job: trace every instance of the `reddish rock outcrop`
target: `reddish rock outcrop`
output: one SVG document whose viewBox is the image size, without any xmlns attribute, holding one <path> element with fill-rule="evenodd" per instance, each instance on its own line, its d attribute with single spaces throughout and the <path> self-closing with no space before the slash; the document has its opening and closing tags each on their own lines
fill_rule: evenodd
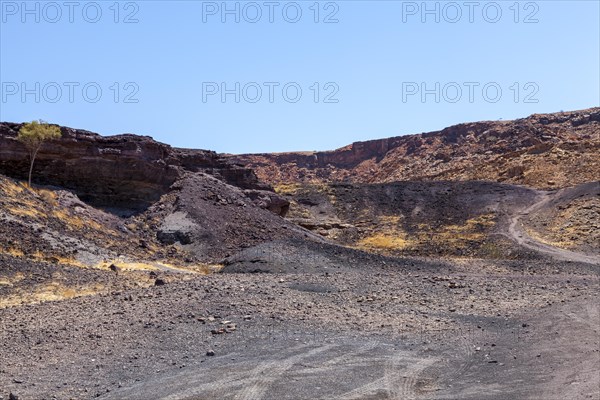
<svg viewBox="0 0 600 400">
<path fill-rule="evenodd" d="M 485 180 L 529 185 L 535 187 L 567 186 L 599 179 L 600 173 L 600 107 L 586 110 L 548 114 L 536 114 L 529 117 L 512 121 L 489 121 L 459 124 L 440 131 L 360 142 L 332 151 L 233 155 L 231 159 L 255 170 L 260 179 L 273 185 L 309 182 L 325 182 L 380 183 L 409 180 Z"/>
</svg>

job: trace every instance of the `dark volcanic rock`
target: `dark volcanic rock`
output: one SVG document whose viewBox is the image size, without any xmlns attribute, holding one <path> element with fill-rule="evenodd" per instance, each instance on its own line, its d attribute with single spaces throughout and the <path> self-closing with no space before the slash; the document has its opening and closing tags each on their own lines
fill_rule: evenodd
<svg viewBox="0 0 600 400">
<path fill-rule="evenodd" d="M 268 210 L 280 216 L 285 217 L 289 210 L 290 202 L 280 196 L 279 196 L 272 192 L 263 190 L 258 190 L 248 189 L 243 192 L 254 202 L 254 203 L 260 207 Z"/>
<path fill-rule="evenodd" d="M 252 192 L 248 196 L 248 191 L 226 183 L 205 173 L 188 173 L 173 185 L 174 190 L 149 208 L 143 215 L 151 216 L 157 225 L 156 237 L 161 243 L 180 246 L 203 261 L 214 262 L 235 253 L 241 249 L 267 241 L 286 238 L 305 238 L 309 236 L 315 239 L 313 235 L 280 217 L 283 204 L 276 203 L 276 194 L 263 191 Z M 265 199 L 263 204 L 256 205 Z"/>
<path fill-rule="evenodd" d="M 120 208 L 136 211 L 144 209 L 160 198 L 181 175 L 183 171 L 206 172 L 230 184 L 241 188 L 265 191 L 271 190 L 269 186 L 260 183 L 252 170 L 235 164 L 212 151 L 180 149 L 158 142 L 147 136 L 138 136 L 128 134 L 106 137 L 88 131 L 61 127 L 62 138 L 44 144 L 36 159 L 33 178 L 36 183 L 60 186 L 74 190 L 81 199 L 96 206 Z M 21 123 L 0 123 L 0 173 L 12 177 L 23 179 L 27 177 L 29 163 L 28 154 L 24 146 L 16 139 Z M 277 196 L 271 192 L 270 197 Z"/>
</svg>

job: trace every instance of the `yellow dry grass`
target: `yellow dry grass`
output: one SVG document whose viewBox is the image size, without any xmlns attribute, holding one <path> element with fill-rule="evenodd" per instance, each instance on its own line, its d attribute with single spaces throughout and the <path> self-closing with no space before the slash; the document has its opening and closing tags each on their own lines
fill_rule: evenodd
<svg viewBox="0 0 600 400">
<path fill-rule="evenodd" d="M 52 282 L 40 286 L 28 292 L 19 292 L 0 299 L 0 308 L 4 308 L 26 304 L 33 304 L 51 301 L 57 301 L 79 297 L 93 295 L 101 292 L 105 290 L 103 286 L 98 284 L 90 286 L 66 286 L 58 282 Z"/>
<path fill-rule="evenodd" d="M 161 261 L 129 261 L 116 259 L 118 260 L 105 261 L 98 263 L 93 267 L 104 270 L 109 270 L 111 265 L 118 267 L 121 271 L 156 271 L 161 270 L 191 274 L 208 274 L 219 270 L 223 267 L 221 265 L 199 264 L 184 266 L 176 265 Z"/>
<path fill-rule="evenodd" d="M 377 217 L 377 224 L 375 232 L 359 240 L 357 244 L 358 248 L 377 250 L 404 250 L 416 244 L 415 239 L 409 239 L 407 233 L 402 230 L 399 225 L 404 218 L 402 214 L 396 215 L 381 215 Z M 365 209 L 363 213 L 364 220 L 363 224 L 371 224 Z"/>
<path fill-rule="evenodd" d="M 485 239 L 486 235 L 485 231 L 495 225 L 495 215 L 490 213 L 488 214 L 483 214 L 477 217 L 468 220 L 462 225 L 457 225 L 455 224 L 442 227 L 442 229 L 436 230 L 433 236 L 436 241 L 447 242 L 474 241 L 480 241 Z"/>
<path fill-rule="evenodd" d="M 399 224 L 401 220 L 403 220 L 404 216 L 402 215 L 383 215 L 378 217 L 379 224 L 382 225 L 395 225 Z"/>
<path fill-rule="evenodd" d="M 486 237 L 488 229 L 495 225 L 495 214 L 489 213 L 468 220 L 463 224 L 455 224 L 436 227 L 423 223 L 416 225 L 416 232 L 410 235 L 400 227 L 405 216 L 399 215 L 387 215 L 379 216 L 377 225 L 374 231 L 360 239 L 356 244 L 358 248 L 375 251 L 410 250 L 420 248 L 441 248 L 448 247 L 457 248 L 466 246 L 470 242 L 482 242 Z"/>
<path fill-rule="evenodd" d="M 52 209 L 51 216 L 58 219 L 69 229 L 74 231 L 87 229 L 88 230 L 92 230 L 106 234 L 118 235 L 117 232 L 104 226 L 92 219 L 87 219 L 85 220 L 78 216 L 66 211 L 58 209 Z"/>
<path fill-rule="evenodd" d="M 567 239 L 568 235 L 574 234 L 577 231 L 574 229 L 567 229 L 563 232 L 563 236 L 551 238 L 541 234 L 538 232 L 530 228 L 526 228 L 525 230 L 528 235 L 535 240 L 541 243 L 554 247 L 565 249 L 570 249 L 578 247 L 575 241 Z"/>
<path fill-rule="evenodd" d="M 1 276 L 0 279 L 0 285 L 11 286 L 12 286 L 25 278 L 24 274 L 19 272 L 11 276 Z"/>
<path fill-rule="evenodd" d="M 90 223 L 91 221 L 84 221 L 77 216 L 73 216 L 66 212 L 62 210 L 54 209 L 56 210 L 52 210 L 52 217 L 56 218 L 65 223 L 66 227 L 77 230 L 79 230 Z"/>
<path fill-rule="evenodd" d="M 13 181 L 9 179 L 2 179 L 0 182 L 0 192 L 5 196 L 10 197 L 14 197 L 18 196 L 23 193 L 24 190 L 27 190 L 23 184 Z"/>
<path fill-rule="evenodd" d="M 86 264 L 74 258 L 57 255 L 47 255 L 38 250 L 30 254 L 25 254 L 21 249 L 14 247 L 0 249 L 0 254 L 5 254 L 19 258 L 25 258 L 34 261 L 52 262 L 61 265 L 83 268 L 91 268 L 105 270 L 109 270 L 112 264 L 124 271 L 153 271 L 162 270 L 196 274 L 207 274 L 218 271 L 223 266 L 208 264 L 198 264 L 182 266 L 161 261 L 127 260 L 119 259 L 107 260 L 94 264 Z"/>
<path fill-rule="evenodd" d="M 71 257 L 66 257 L 58 255 L 47 255 L 40 251 L 36 251 L 30 254 L 26 254 L 22 249 L 14 247 L 8 248 L 0 248 L 0 254 L 10 255 L 10 256 L 18 258 L 23 258 L 34 261 L 43 262 L 49 262 L 56 263 L 60 265 L 64 265 L 85 268 L 90 266 L 86 265 Z"/>
<path fill-rule="evenodd" d="M 155 271 L 160 269 L 157 266 L 150 263 L 144 262 L 132 262 L 120 260 L 114 260 L 110 261 L 103 261 L 95 265 L 94 268 L 105 270 L 109 270 L 111 265 L 113 265 L 124 271 Z"/>
<path fill-rule="evenodd" d="M 585 245 L 592 245 L 600 241 L 600 233 L 596 227 L 600 222 L 600 199 L 577 199 L 557 210 L 550 218 L 546 216 L 546 224 L 544 228 L 536 227 L 529 227 L 526 232 L 532 237 L 541 242 L 557 247 L 568 249 L 576 249 L 580 246 Z"/>
<path fill-rule="evenodd" d="M 71 210 L 60 207 L 58 203 L 58 196 L 55 191 L 48 189 L 30 189 L 25 187 L 23 183 L 19 183 L 8 179 L 2 179 L 0 182 L 0 192 L 7 201 L 3 208 L 10 214 L 17 217 L 26 217 L 34 219 L 38 221 L 42 221 L 52 218 L 59 220 L 67 228 L 74 231 L 86 229 L 93 230 L 107 234 L 119 235 L 115 231 L 107 228 L 93 219 L 84 219 L 74 214 Z"/>
<path fill-rule="evenodd" d="M 366 237 L 362 239 L 357 243 L 360 248 L 368 248 L 388 250 L 401 250 L 405 249 L 414 244 L 414 242 L 406 238 L 406 236 L 399 236 L 395 234 L 376 233 L 376 234 Z"/>
<path fill-rule="evenodd" d="M 20 249 L 15 247 L 9 247 L 11 248 L 4 249 L 0 249 L 0 251 L 2 254 L 6 254 L 15 257 L 22 257 L 24 256 L 24 252 Z"/>
<path fill-rule="evenodd" d="M 297 218 L 302 218 L 309 219 L 314 216 L 313 215 L 307 208 L 293 200 L 290 203 L 290 209 L 288 215 L 288 217 Z"/>
<path fill-rule="evenodd" d="M 302 186 L 298 184 L 280 184 L 274 186 L 274 189 L 277 194 L 286 195 L 293 195 L 297 193 L 298 191 Z"/>
<path fill-rule="evenodd" d="M 37 219 L 42 217 L 46 214 L 43 213 L 34 206 L 26 204 L 21 203 L 18 207 L 16 206 L 5 206 L 5 210 L 9 212 L 10 214 L 21 217 L 27 217 Z"/>
</svg>

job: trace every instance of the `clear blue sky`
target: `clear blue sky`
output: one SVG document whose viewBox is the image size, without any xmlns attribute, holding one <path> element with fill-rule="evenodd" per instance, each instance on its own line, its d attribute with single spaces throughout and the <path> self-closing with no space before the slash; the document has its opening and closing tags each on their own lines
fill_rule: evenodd
<svg viewBox="0 0 600 400">
<path fill-rule="evenodd" d="M 315 2 L 227 2 L 227 9 L 239 9 L 239 24 L 235 14 L 223 14 L 223 2 L 184 1 L 86 2 L 29 2 L 1 0 L 0 120 L 17 122 L 38 119 L 109 135 L 127 132 L 148 135 L 175 146 L 207 149 L 234 153 L 333 149 L 355 141 L 435 130 L 460 122 L 519 118 L 534 113 L 587 108 L 600 105 L 600 12 L 598 1 L 483 2 L 468 7 L 464 1 L 427 2 L 428 15 L 421 2 L 383 1 L 351 1 Z M 220 98 L 221 82 L 232 92 Z M 239 82 L 239 104 L 235 100 L 235 83 Z M 294 103 L 298 86 L 303 95 Z M 422 99 L 420 93 L 423 88 L 431 91 Z M 458 100 L 457 87 L 463 92 Z"/>
</svg>

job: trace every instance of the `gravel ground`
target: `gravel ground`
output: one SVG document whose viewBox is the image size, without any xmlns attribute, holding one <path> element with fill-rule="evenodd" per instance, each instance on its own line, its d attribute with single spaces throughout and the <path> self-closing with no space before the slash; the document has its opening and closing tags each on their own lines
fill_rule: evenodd
<svg viewBox="0 0 600 400">
<path fill-rule="evenodd" d="M 99 397 L 110 399 L 185 398 L 288 399 L 359 398 L 363 399 L 464 398 L 598 399 L 597 365 L 598 361 L 598 272 L 592 265 L 563 262 L 523 261 L 393 259 L 327 245 L 313 245 L 328 262 L 327 268 L 264 273 L 222 273 L 146 288 L 128 289 L 62 301 L 0 309 L 0 389 L 5 400 L 12 393 L 22 399 L 83 399 Z M 248 263 L 237 260 L 237 272 Z"/>
</svg>

